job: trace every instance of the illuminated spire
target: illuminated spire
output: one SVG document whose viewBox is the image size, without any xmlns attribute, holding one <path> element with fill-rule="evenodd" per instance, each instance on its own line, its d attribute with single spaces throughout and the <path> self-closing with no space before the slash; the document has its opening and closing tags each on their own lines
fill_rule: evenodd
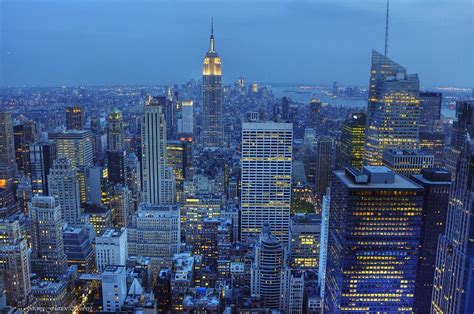
<svg viewBox="0 0 474 314">
<path fill-rule="evenodd" d="M 388 56 L 388 39 L 389 21 L 389 0 L 387 0 L 386 14 L 386 18 L 385 35 L 385 48 L 384 55 L 387 56 Z"/>
<path fill-rule="evenodd" d="M 210 47 L 209 51 L 211 52 L 214 52 L 215 50 L 214 40 L 213 27 L 213 18 L 211 18 L 211 30 L 210 43 Z"/>
</svg>

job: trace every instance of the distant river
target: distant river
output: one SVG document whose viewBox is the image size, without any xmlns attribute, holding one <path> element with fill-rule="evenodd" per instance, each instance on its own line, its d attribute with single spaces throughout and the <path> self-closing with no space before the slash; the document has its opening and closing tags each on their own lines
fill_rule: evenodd
<svg viewBox="0 0 474 314">
<path fill-rule="evenodd" d="M 320 99 L 323 103 L 327 103 L 335 105 L 345 106 L 352 107 L 367 107 L 367 100 L 365 99 L 350 98 L 340 97 L 335 98 L 329 97 L 323 94 L 315 93 L 311 91 L 305 92 L 296 91 L 297 87 L 286 87 L 272 86 L 272 90 L 276 98 L 281 98 L 284 96 L 290 97 L 293 101 L 305 104 L 308 104 L 311 98 L 314 97 Z M 441 111 L 442 116 L 446 118 L 455 118 L 455 110 L 443 107 Z"/>
</svg>

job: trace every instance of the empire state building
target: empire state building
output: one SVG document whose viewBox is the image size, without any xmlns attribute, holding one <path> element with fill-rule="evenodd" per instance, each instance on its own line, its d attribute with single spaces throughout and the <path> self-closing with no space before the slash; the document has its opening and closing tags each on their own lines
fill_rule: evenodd
<svg viewBox="0 0 474 314">
<path fill-rule="evenodd" d="M 221 85 L 221 60 L 215 49 L 213 30 L 213 27 L 211 23 L 211 31 L 209 51 L 206 53 L 203 64 L 203 79 L 202 88 L 203 94 L 202 133 L 203 144 L 204 148 L 215 149 L 223 146 L 224 141 L 223 130 L 222 94 Z"/>
</svg>

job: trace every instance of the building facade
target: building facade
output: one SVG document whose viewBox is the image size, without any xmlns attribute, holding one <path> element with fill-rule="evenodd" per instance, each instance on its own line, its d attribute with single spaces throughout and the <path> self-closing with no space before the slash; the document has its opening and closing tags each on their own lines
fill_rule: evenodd
<svg viewBox="0 0 474 314">
<path fill-rule="evenodd" d="M 330 198 L 329 229 L 324 299 L 324 313 L 340 313 L 348 311 L 371 312 L 411 312 L 413 308 L 416 272 L 422 218 L 423 188 L 404 177 L 382 166 L 365 166 L 362 172 L 349 167 L 344 171 L 334 171 L 330 189 Z"/>
<path fill-rule="evenodd" d="M 166 122 L 163 114 L 162 109 L 166 101 L 166 97 L 149 97 L 146 102 L 145 107 L 145 114 L 142 129 L 142 160 L 143 200 L 145 203 L 166 205 L 174 203 L 176 198 L 175 185 L 175 180 L 171 169 L 167 164 L 167 157 Z"/>
<path fill-rule="evenodd" d="M 77 223 L 81 214 L 80 191 L 80 179 L 76 169 L 67 158 L 61 157 L 53 162 L 52 168 L 50 168 L 48 178 L 48 192 L 49 196 L 53 196 L 60 205 L 61 207 L 61 212 L 63 221 L 72 224 Z"/>
<path fill-rule="evenodd" d="M 413 174 L 410 179 L 424 188 L 424 195 L 422 225 L 420 241 L 420 246 L 415 288 L 414 313 L 428 313 L 431 307 L 431 303 L 436 259 L 436 252 L 439 235 L 443 234 L 446 224 L 447 212 L 449 200 L 449 193 L 451 182 L 451 178 L 450 174 L 447 170 L 431 168 L 432 169 L 423 169 L 420 174 Z"/>
<path fill-rule="evenodd" d="M 433 287 L 431 313 L 470 313 L 474 312 L 474 270 L 474 162 L 474 141 L 467 133 L 457 166 L 456 177 L 451 186 L 445 232 L 439 238 L 437 250 Z"/>
<path fill-rule="evenodd" d="M 407 74 L 406 69 L 378 52 L 372 51 L 372 60 L 371 73 L 369 85 L 369 97 L 366 132 L 365 147 L 364 164 L 373 166 L 382 165 L 382 154 L 383 150 L 389 148 L 412 149 L 418 148 L 420 106 L 419 97 L 419 80 L 417 74 Z"/>
<path fill-rule="evenodd" d="M 259 235 L 261 226 L 265 222 L 270 223 L 272 234 L 284 242 L 288 242 L 288 234 L 291 199 L 291 189 L 292 163 L 293 157 L 292 153 L 293 127 L 291 123 L 262 122 L 244 122 L 242 129 L 241 185 L 241 239 L 245 240 L 250 237 Z"/>
<path fill-rule="evenodd" d="M 55 201 L 54 197 L 48 196 L 35 196 L 29 204 L 29 213 L 31 220 L 31 235 L 32 251 L 31 255 L 32 269 L 38 276 L 50 279 L 54 279 L 61 276 L 66 272 L 67 264 L 67 259 L 64 251 L 63 230 L 63 220 L 61 214 L 61 206 Z"/>
</svg>

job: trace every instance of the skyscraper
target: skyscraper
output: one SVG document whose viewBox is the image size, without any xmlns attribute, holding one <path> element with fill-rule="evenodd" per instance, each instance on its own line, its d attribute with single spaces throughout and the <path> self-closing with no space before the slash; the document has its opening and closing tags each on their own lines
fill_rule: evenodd
<svg viewBox="0 0 474 314">
<path fill-rule="evenodd" d="M 436 251 L 439 236 L 444 232 L 447 214 L 449 199 L 449 191 L 451 183 L 451 177 L 449 172 L 444 169 L 439 169 L 432 168 L 428 169 L 423 169 L 420 174 L 413 174 L 410 179 L 424 188 L 424 195 L 422 224 L 420 242 L 420 248 L 415 286 L 414 305 L 414 313 L 430 313 L 431 304 L 436 257 Z"/>
<path fill-rule="evenodd" d="M 132 212 L 132 193 L 126 185 L 116 184 L 113 188 L 113 192 L 112 197 L 110 203 L 110 207 L 112 211 L 112 219 L 115 227 L 127 227 L 130 221 L 130 216 Z"/>
<path fill-rule="evenodd" d="M 289 113 L 290 109 L 289 100 L 287 96 L 284 96 L 281 101 L 281 105 L 282 109 L 281 108 L 281 113 L 283 121 L 288 121 L 289 119 Z"/>
<path fill-rule="evenodd" d="M 221 68 L 221 60 L 215 49 L 213 29 L 212 24 L 211 26 L 210 47 L 204 58 L 203 69 L 203 77 L 202 90 L 203 94 L 202 115 L 202 139 L 203 147 L 213 149 L 222 148 L 224 143 L 223 120 L 222 98 L 221 81 L 221 77 L 222 73 Z"/>
<path fill-rule="evenodd" d="M 29 206 L 29 214 L 31 219 L 32 229 L 31 228 L 32 248 L 31 259 L 33 272 L 39 276 L 49 279 L 57 278 L 65 273 L 67 266 L 67 259 L 64 251 L 63 232 L 63 221 L 61 215 L 61 206 L 55 201 L 54 197 L 48 196 L 34 196 Z"/>
<path fill-rule="evenodd" d="M 185 100 L 181 102 L 181 114 L 180 118 L 178 122 L 178 133 L 181 134 L 190 134 L 192 135 L 194 131 L 194 108 L 193 101 L 191 100 Z"/>
<path fill-rule="evenodd" d="M 285 254 L 283 246 L 278 239 L 271 233 L 269 223 L 264 223 L 261 228 L 261 234 L 255 247 L 255 258 L 252 265 L 251 278 L 251 291 L 252 295 L 259 295 L 263 298 L 264 304 L 266 308 L 280 310 L 281 286 L 282 272 L 284 271 L 285 263 Z"/>
<path fill-rule="evenodd" d="M 315 192 L 319 194 L 324 194 L 329 184 L 330 175 L 333 168 L 335 148 L 334 147 L 334 141 L 331 137 L 327 136 L 323 136 L 318 139 L 316 147 L 316 163 L 315 186 Z"/>
<path fill-rule="evenodd" d="M 474 307 L 474 193 L 474 141 L 467 131 L 456 170 L 456 177 L 451 186 L 445 232 L 439 237 L 433 286 L 433 295 L 431 309 L 432 313 L 474 313 Z"/>
<path fill-rule="evenodd" d="M 398 313 L 412 311 L 422 214 L 423 196 L 423 188 L 404 177 L 384 167 L 365 166 L 362 172 L 352 168 L 333 172 L 330 189 L 329 232 L 327 254 L 327 263 L 325 283 L 325 313 L 339 313 L 349 311 Z"/>
<path fill-rule="evenodd" d="M 321 127 L 322 120 L 321 109 L 322 103 L 321 105 L 321 100 L 316 98 L 312 98 L 310 101 L 309 106 L 309 115 L 307 125 L 310 128 L 317 130 Z"/>
<path fill-rule="evenodd" d="M 107 119 L 108 123 L 107 128 L 107 161 L 109 181 L 115 183 L 125 183 L 125 162 L 126 154 L 124 144 L 124 131 L 122 113 L 121 111 L 115 108 L 108 115 Z"/>
<path fill-rule="evenodd" d="M 353 167 L 361 170 L 363 163 L 364 147 L 365 137 L 366 115 L 363 113 L 353 113 L 350 118 L 344 121 L 341 128 L 341 141 L 340 154 L 338 160 L 338 169 L 343 169 L 346 167 Z"/>
<path fill-rule="evenodd" d="M 166 101 L 166 97 L 150 97 L 146 100 L 144 121 L 142 129 L 142 160 L 143 166 L 142 170 L 143 186 L 143 202 L 153 204 L 173 204 L 176 198 L 175 185 L 175 179 L 171 169 L 167 164 L 167 151 L 166 124 L 162 110 L 163 106 Z"/>
<path fill-rule="evenodd" d="M 122 112 L 115 107 L 107 116 L 107 146 L 108 144 L 107 151 L 118 152 L 124 151 L 124 130 L 123 123 Z"/>
<path fill-rule="evenodd" d="M 261 226 L 265 222 L 269 223 L 273 234 L 283 242 L 288 242 L 288 236 L 291 196 L 292 155 L 293 127 L 292 123 L 262 122 L 244 122 L 242 126 L 241 187 L 241 236 L 242 242 L 250 237 L 259 235 Z"/>
<path fill-rule="evenodd" d="M 69 130 L 83 130 L 84 128 L 84 111 L 82 107 L 76 106 L 69 106 L 71 107 L 66 107 L 66 129 Z"/>
<path fill-rule="evenodd" d="M 461 101 L 456 103 L 456 118 L 453 124 L 452 128 L 451 141 L 449 146 L 446 152 L 446 157 L 445 161 L 446 167 L 451 174 L 454 179 L 457 174 L 457 165 L 461 152 L 464 147 L 465 143 L 465 139 L 468 133 L 473 139 L 474 135 L 474 101 Z"/>
<path fill-rule="evenodd" d="M 22 232 L 19 220 L 13 219 L 2 219 L 0 222 L 0 282 L 1 294 L 6 293 L 6 300 L 8 305 L 15 307 L 26 307 L 31 300 L 32 293 L 30 279 L 31 272 L 30 269 L 28 246 L 25 236 Z"/>
<path fill-rule="evenodd" d="M 419 124 L 420 130 L 427 128 L 431 121 L 435 120 L 439 120 L 441 117 L 442 95 L 441 93 L 431 92 L 419 92 L 420 108 L 420 117 Z"/>
<path fill-rule="evenodd" d="M 25 121 L 24 123 L 17 125 L 13 126 L 14 134 L 14 138 L 15 152 L 17 165 L 19 170 L 22 170 L 24 174 L 30 174 L 30 165 L 29 152 L 30 144 L 37 140 L 36 126 L 33 121 Z"/>
<path fill-rule="evenodd" d="M 52 167 L 49 172 L 48 179 L 48 191 L 49 195 L 54 197 L 61 207 L 61 212 L 63 221 L 72 224 L 77 223 L 81 214 L 80 199 L 80 195 L 79 176 L 76 169 L 66 157 L 60 157 L 54 161 Z"/>
<path fill-rule="evenodd" d="M 93 137 L 91 132 L 86 130 L 71 130 L 67 131 L 49 134 L 49 139 L 54 141 L 56 143 L 57 151 L 57 155 L 66 157 L 77 170 L 79 175 L 80 183 L 80 190 L 81 204 L 85 204 L 87 199 L 86 191 L 85 172 L 87 168 L 93 165 Z"/>
<path fill-rule="evenodd" d="M 5 188 L 7 185 L 7 183 L 11 183 L 17 172 L 17 166 L 15 160 L 15 152 L 14 141 L 13 126 L 12 121 L 11 112 L 2 111 L 0 114 L 0 152 L 2 152 L 0 155 L 0 188 Z"/>
<path fill-rule="evenodd" d="M 418 148 L 419 122 L 420 111 L 419 96 L 419 80 L 417 74 L 407 74 L 406 69 L 378 52 L 373 51 L 370 81 L 369 86 L 369 97 L 366 132 L 364 164 L 371 165 L 382 165 L 382 151 L 387 148 L 401 148 L 414 149 Z"/>
<path fill-rule="evenodd" d="M 29 149 L 30 155 L 31 180 L 32 186 L 32 190 L 33 194 L 44 195 L 48 195 L 48 177 L 49 169 L 53 166 L 53 162 L 57 157 L 56 144 L 51 141 L 47 142 L 39 142 L 31 144 Z"/>
</svg>

